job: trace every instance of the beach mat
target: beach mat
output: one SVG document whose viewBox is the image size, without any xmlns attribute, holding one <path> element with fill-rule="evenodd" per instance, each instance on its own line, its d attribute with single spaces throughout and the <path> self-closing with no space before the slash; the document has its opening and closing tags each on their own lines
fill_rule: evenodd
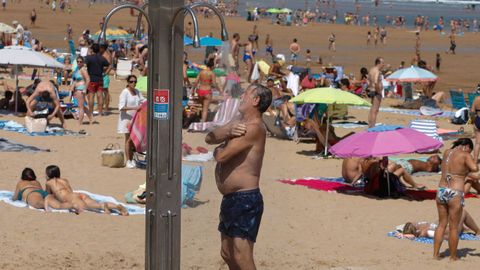
<svg viewBox="0 0 480 270">
<path fill-rule="evenodd" d="M 332 126 L 336 128 L 343 128 L 348 129 L 359 128 L 363 128 L 368 126 L 368 123 L 364 121 L 355 121 L 351 122 L 347 121 L 342 121 L 333 123 L 332 122 Z"/>
<path fill-rule="evenodd" d="M 81 190 L 74 191 L 78 193 L 83 193 L 89 196 L 96 201 L 100 203 L 108 202 L 116 204 L 121 204 L 126 208 L 130 215 L 145 215 L 145 208 L 135 205 L 128 204 L 122 203 L 118 201 L 113 197 L 96 194 L 87 191 Z M 8 204 L 16 207 L 25 208 L 27 207 L 31 209 L 41 211 L 45 211 L 42 209 L 36 209 L 29 206 L 23 201 L 12 201 L 13 191 L 0 190 L 0 200 Z M 60 210 L 52 209 L 51 213 L 52 212 L 61 213 L 69 213 L 69 210 Z M 114 209 L 110 215 L 120 215 L 114 212 Z M 102 213 L 102 211 L 98 211 L 98 213 Z"/>
<path fill-rule="evenodd" d="M 69 135 L 76 136 L 87 135 L 81 133 L 68 130 L 66 130 L 59 128 L 55 128 L 47 127 L 47 131 L 43 132 L 28 132 L 26 128 L 21 124 L 14 121 L 10 121 L 0 120 L 0 130 L 10 131 L 19 133 L 30 136 L 60 136 Z"/>
<path fill-rule="evenodd" d="M 279 182 L 292 185 L 298 185 L 305 186 L 312 189 L 320 190 L 330 192 L 363 192 L 363 187 L 355 187 L 345 183 L 343 178 L 306 178 L 304 179 L 288 179 L 278 180 Z"/>
<path fill-rule="evenodd" d="M 414 110 L 400 109 L 388 107 L 381 107 L 378 111 L 383 112 L 391 113 L 407 115 L 418 116 L 423 116 L 423 114 L 419 111 L 421 110 Z M 454 116 L 454 112 L 442 111 L 442 114 L 438 115 L 435 115 L 435 117 L 440 117 L 451 118 Z M 357 106 L 350 106 L 350 108 L 355 109 L 363 110 L 367 110 L 371 109 L 369 107 Z"/>
<path fill-rule="evenodd" d="M 0 138 L 0 152 L 28 152 L 32 153 L 39 152 L 48 152 L 51 150 L 47 149 L 43 149 L 28 145 L 17 143 L 14 142 L 4 138 Z"/>
<path fill-rule="evenodd" d="M 427 244 L 433 244 L 434 242 L 435 241 L 431 238 L 423 237 L 407 238 L 403 237 L 398 233 L 401 233 L 401 231 L 395 230 L 388 233 L 387 232 L 387 236 L 392 237 L 394 237 L 398 239 L 404 239 L 422 243 Z M 462 233 L 460 236 L 460 240 L 480 241 L 480 237 L 472 234 L 466 233 Z"/>
<path fill-rule="evenodd" d="M 344 179 L 340 177 L 341 178 L 312 178 L 292 179 L 288 179 L 276 180 L 282 183 L 294 185 L 299 185 L 309 187 L 307 188 L 318 190 L 330 192 L 355 193 L 363 193 L 363 187 L 352 186 L 344 182 Z M 417 200 L 434 200 L 436 197 L 436 190 L 406 190 L 404 195 L 412 199 Z M 468 193 L 470 194 L 465 194 L 465 198 L 478 198 L 475 194 Z"/>
</svg>

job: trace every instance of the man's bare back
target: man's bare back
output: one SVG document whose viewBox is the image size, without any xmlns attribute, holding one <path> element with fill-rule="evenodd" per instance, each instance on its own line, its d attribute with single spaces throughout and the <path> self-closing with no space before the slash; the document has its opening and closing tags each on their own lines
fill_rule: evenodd
<svg viewBox="0 0 480 270">
<path fill-rule="evenodd" d="M 343 160 L 342 165 L 342 176 L 347 183 L 353 183 L 362 177 L 363 173 L 362 168 L 362 162 L 365 160 L 362 158 L 353 157 L 355 158 L 348 158 Z"/>
</svg>

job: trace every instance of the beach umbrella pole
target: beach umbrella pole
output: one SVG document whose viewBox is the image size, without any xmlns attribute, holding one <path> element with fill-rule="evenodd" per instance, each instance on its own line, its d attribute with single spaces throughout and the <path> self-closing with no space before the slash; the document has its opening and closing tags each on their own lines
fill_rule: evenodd
<svg viewBox="0 0 480 270">
<path fill-rule="evenodd" d="M 15 65 L 15 79 L 16 83 L 15 92 L 15 115 L 17 115 L 18 111 L 19 93 L 19 86 L 18 71 L 18 67 L 19 66 Z"/>
<path fill-rule="evenodd" d="M 328 154 L 328 145 L 329 129 L 329 123 L 328 108 L 327 110 L 327 114 L 326 112 L 327 121 L 326 134 L 325 138 L 326 136 L 324 148 L 325 150 L 324 152 L 325 158 Z"/>
<path fill-rule="evenodd" d="M 388 165 L 388 157 L 384 156 L 386 157 L 383 157 L 383 161 L 382 161 L 385 168 L 385 172 L 387 176 L 387 188 L 388 190 L 387 189 L 388 197 L 392 196 L 391 195 L 391 191 L 389 190 L 391 190 L 389 178 Z"/>
</svg>

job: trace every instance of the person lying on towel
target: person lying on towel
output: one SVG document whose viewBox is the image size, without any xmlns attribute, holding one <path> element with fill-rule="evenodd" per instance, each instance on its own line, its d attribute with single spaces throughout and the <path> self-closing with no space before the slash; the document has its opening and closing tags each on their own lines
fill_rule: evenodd
<svg viewBox="0 0 480 270">
<path fill-rule="evenodd" d="M 443 160 L 437 155 L 431 155 L 426 162 L 414 159 L 404 160 L 399 160 L 394 162 L 390 162 L 388 166 L 388 171 L 396 175 L 406 183 L 417 189 L 425 189 L 425 186 L 420 186 L 412 179 L 412 174 L 418 172 L 430 172 L 434 173 L 440 171 L 440 166 Z"/>
<path fill-rule="evenodd" d="M 396 235 L 405 238 L 414 238 L 418 237 L 433 238 L 438 224 L 434 223 L 424 222 L 407 222 L 404 226 L 402 232 Z M 467 230 L 471 230 L 474 235 L 478 235 L 480 233 L 480 229 L 476 223 L 467 210 L 463 209 L 459 224 L 458 225 L 458 233 L 467 233 Z M 444 239 L 448 241 L 449 235 L 449 229 L 445 229 Z"/>
<path fill-rule="evenodd" d="M 25 168 L 22 172 L 20 181 L 16 185 L 14 193 L 12 197 L 12 201 L 24 201 L 28 205 L 37 209 L 44 209 L 48 212 L 51 208 L 60 209 L 71 209 L 73 205 L 71 203 L 65 202 L 63 203 L 57 200 L 54 196 L 47 193 L 43 188 L 41 184 L 37 180 L 34 170 L 30 168 Z"/>
<path fill-rule="evenodd" d="M 110 214 L 113 209 L 117 210 L 122 216 L 128 216 L 129 214 L 126 208 L 120 204 L 116 204 L 108 202 L 103 203 L 99 203 L 86 194 L 73 192 L 72 188 L 67 180 L 60 177 L 60 170 L 58 166 L 54 165 L 51 165 L 46 168 L 47 183 L 46 184 L 46 190 L 49 194 L 53 194 L 59 201 L 71 203 L 78 214 L 86 210 L 90 210 L 94 211 L 103 210 L 105 214 Z"/>
</svg>

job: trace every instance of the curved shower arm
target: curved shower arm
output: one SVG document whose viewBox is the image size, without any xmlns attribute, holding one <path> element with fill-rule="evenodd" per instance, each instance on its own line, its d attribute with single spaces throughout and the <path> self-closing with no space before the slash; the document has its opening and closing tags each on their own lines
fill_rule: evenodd
<svg viewBox="0 0 480 270">
<path fill-rule="evenodd" d="M 185 6 L 181 8 L 174 14 L 172 21 L 171 33 L 172 45 L 173 47 L 174 43 L 173 41 L 174 35 L 174 31 L 175 23 L 178 17 L 182 12 L 189 13 L 192 19 L 194 30 L 193 47 L 197 48 L 200 47 L 199 31 L 197 18 L 193 10 L 189 6 Z"/>
<path fill-rule="evenodd" d="M 136 39 L 140 39 L 141 37 L 141 27 L 142 17 L 142 13 L 139 13 L 137 21 L 136 32 L 135 30 L 134 36 Z M 149 5 L 148 1 L 141 6 L 141 9 L 145 11 L 148 5 Z M 145 17 L 149 18 L 146 16 L 145 16 Z"/>
<path fill-rule="evenodd" d="M 130 4 L 123 4 L 125 5 L 121 5 L 114 8 L 109 12 L 105 18 L 105 21 L 103 25 L 102 30 L 98 38 L 98 40 L 99 44 L 102 40 L 106 42 L 106 31 L 108 23 L 113 14 L 114 14 L 120 10 L 130 8 L 130 9 L 134 9 L 138 11 L 145 16 L 146 19 L 149 27 L 149 35 L 152 31 L 152 25 L 150 21 L 147 13 L 142 9 L 136 5 Z"/>
<path fill-rule="evenodd" d="M 214 12 L 216 14 L 220 21 L 221 25 L 221 37 L 222 41 L 227 41 L 228 39 L 228 33 L 226 27 L 224 18 L 221 14 L 217 8 L 212 5 L 207 3 L 203 3 L 199 2 L 200 3 L 196 3 L 188 5 L 188 7 L 190 7 L 192 9 L 199 7 L 203 7 L 208 8 Z"/>
</svg>

